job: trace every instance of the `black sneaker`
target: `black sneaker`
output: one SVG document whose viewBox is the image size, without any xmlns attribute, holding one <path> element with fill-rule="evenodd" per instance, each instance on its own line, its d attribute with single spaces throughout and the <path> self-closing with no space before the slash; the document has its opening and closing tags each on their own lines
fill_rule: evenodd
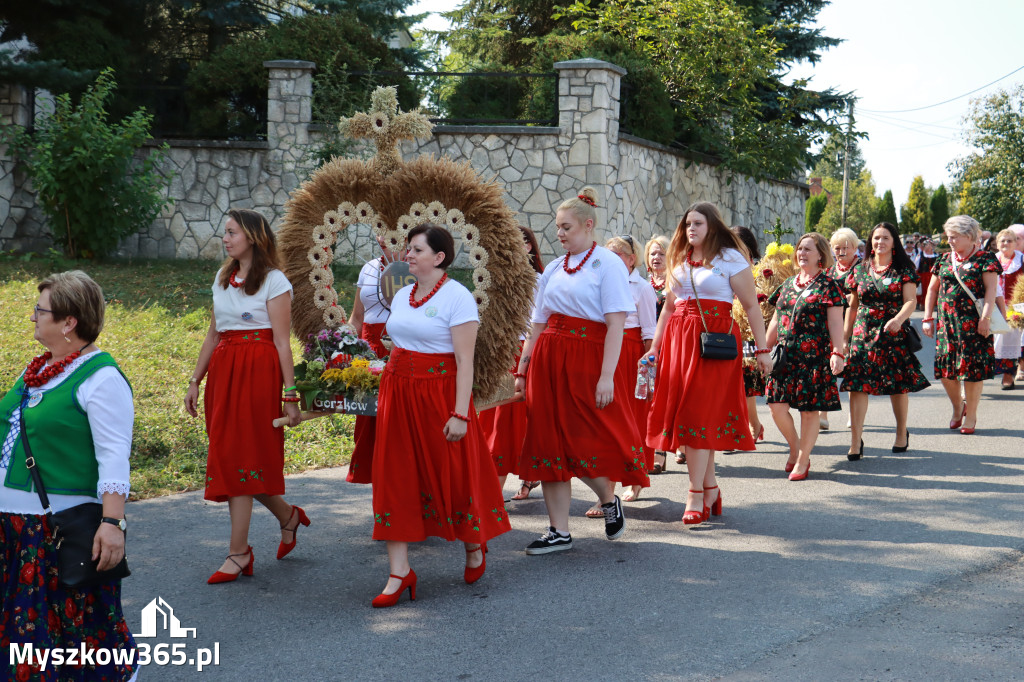
<svg viewBox="0 0 1024 682">
<path fill-rule="evenodd" d="M 538 555 L 572 549 L 572 540 L 571 535 L 562 535 L 556 531 L 555 527 L 549 527 L 549 531 L 537 540 L 529 544 L 525 550 L 528 555 Z"/>
<path fill-rule="evenodd" d="M 605 526 L 606 536 L 608 540 L 614 540 L 621 536 L 624 531 L 625 525 L 625 519 L 620 499 L 617 495 L 613 501 L 602 505 L 601 506 L 605 516 Z"/>
</svg>

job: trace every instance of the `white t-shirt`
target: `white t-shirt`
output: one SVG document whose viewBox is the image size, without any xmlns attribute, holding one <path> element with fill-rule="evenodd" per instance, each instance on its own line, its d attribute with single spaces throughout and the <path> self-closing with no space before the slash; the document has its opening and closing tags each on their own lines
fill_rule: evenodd
<svg viewBox="0 0 1024 682">
<path fill-rule="evenodd" d="M 361 269 L 356 285 L 359 291 L 359 296 L 364 308 L 363 322 L 367 324 L 377 324 L 386 322 L 390 313 L 379 300 L 378 288 L 381 272 L 381 260 L 377 258 L 367 262 Z"/>
<path fill-rule="evenodd" d="M 635 305 L 635 310 L 627 314 L 625 329 L 641 328 L 641 338 L 645 340 L 654 339 L 657 323 L 656 313 L 657 305 L 657 295 L 648 281 L 640 276 L 639 272 L 635 268 L 630 275 L 628 282 Z"/>
<path fill-rule="evenodd" d="M 395 346 L 411 351 L 425 353 L 454 353 L 450 328 L 469 322 L 479 322 L 479 315 L 475 300 L 467 288 L 454 280 L 448 280 L 426 303 L 415 309 L 408 303 L 413 285 L 406 286 L 397 292 L 392 302 L 392 310 L 387 322 L 386 329 Z"/>
<path fill-rule="evenodd" d="M 626 267 L 616 253 L 598 245 L 582 269 L 570 275 L 563 268 L 564 256 L 551 261 L 546 267 L 538 285 L 537 303 L 535 308 L 533 322 L 545 324 L 553 313 L 605 323 L 605 314 L 621 312 L 636 312 L 636 305 L 630 292 Z M 584 251 L 569 258 L 569 268 L 577 266 L 585 257 L 588 252 Z"/>
<path fill-rule="evenodd" d="M 87 502 L 102 502 L 102 494 L 107 492 L 128 495 L 130 488 L 130 476 L 129 457 L 131 449 L 134 419 L 134 409 L 131 388 L 115 367 L 102 367 L 82 382 L 76 392 L 76 399 L 86 412 L 92 434 L 98 466 L 97 496 L 48 494 L 52 509 L 56 512 Z M 0 458 L 0 511 L 16 514 L 43 514 L 36 491 L 27 492 L 3 486 L 7 473 L 7 467 Z M 29 395 L 48 391 L 58 386 L 87 360 L 93 357 L 92 352 L 75 359 L 65 371 L 42 386 L 28 388 Z M 20 430 L 20 408 L 16 408 L 9 418 L 11 426 L 8 438 L 16 438 Z"/>
<path fill-rule="evenodd" d="M 291 296 L 292 286 L 284 273 L 274 268 L 268 272 L 260 289 L 252 296 L 245 295 L 244 288 L 236 288 L 229 285 L 225 290 L 219 283 L 220 271 L 212 287 L 213 295 L 213 306 L 217 331 L 272 328 L 266 302 L 286 292 Z"/>
<path fill-rule="evenodd" d="M 693 277 L 697 287 L 697 293 L 701 299 L 731 302 L 735 296 L 729 279 L 736 274 L 750 268 L 750 264 L 737 249 L 726 248 L 712 261 L 710 269 L 703 267 L 694 270 Z M 672 291 L 678 300 L 687 300 L 693 298 L 688 265 L 684 263 L 673 270 L 673 282 Z"/>
</svg>

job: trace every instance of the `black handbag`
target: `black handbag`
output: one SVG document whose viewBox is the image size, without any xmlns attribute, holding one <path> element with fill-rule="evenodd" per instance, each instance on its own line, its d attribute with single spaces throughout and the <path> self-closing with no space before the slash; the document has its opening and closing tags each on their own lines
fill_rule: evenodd
<svg viewBox="0 0 1024 682">
<path fill-rule="evenodd" d="M 131 575 L 125 555 L 115 567 L 105 571 L 96 571 L 97 561 L 92 560 L 93 542 L 103 516 L 101 503 L 84 503 L 56 513 L 52 512 L 44 485 L 29 444 L 25 426 L 23 405 L 20 416 L 21 438 L 26 456 L 26 465 L 31 475 L 45 515 L 51 520 L 57 553 L 58 579 L 61 585 L 72 589 L 83 590 L 102 583 L 121 579 Z"/>
<path fill-rule="evenodd" d="M 911 353 L 916 353 L 923 349 L 923 342 L 919 333 L 913 325 L 907 320 L 902 324 L 902 329 L 906 337 L 907 346 Z"/>
<path fill-rule="evenodd" d="M 705 331 L 700 334 L 700 349 L 702 358 L 716 360 L 732 360 L 737 358 L 739 353 L 736 337 L 731 332 L 736 321 L 730 316 L 730 325 L 728 333 L 712 332 L 708 331 L 702 308 L 696 288 L 693 276 L 692 267 L 688 267 L 692 289 L 696 300 L 699 314 Z"/>
<path fill-rule="evenodd" d="M 785 374 L 788 370 L 788 355 L 786 351 L 786 346 L 782 343 L 777 343 L 775 347 L 771 350 L 770 356 L 772 360 L 772 374 Z"/>
</svg>

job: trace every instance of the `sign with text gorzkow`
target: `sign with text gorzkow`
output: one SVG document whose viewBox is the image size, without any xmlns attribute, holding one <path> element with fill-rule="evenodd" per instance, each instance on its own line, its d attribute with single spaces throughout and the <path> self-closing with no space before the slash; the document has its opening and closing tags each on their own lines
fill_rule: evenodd
<svg viewBox="0 0 1024 682">
<path fill-rule="evenodd" d="M 307 396 L 303 396 L 302 407 L 304 411 L 331 413 L 339 413 L 366 416 L 376 416 L 378 409 L 378 395 L 374 393 L 367 394 L 357 397 L 352 394 L 341 394 L 320 392 L 313 395 L 310 401 Z"/>
</svg>

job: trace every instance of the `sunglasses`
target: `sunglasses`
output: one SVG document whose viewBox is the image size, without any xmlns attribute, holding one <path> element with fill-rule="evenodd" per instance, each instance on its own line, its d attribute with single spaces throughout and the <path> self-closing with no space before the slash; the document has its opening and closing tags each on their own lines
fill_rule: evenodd
<svg viewBox="0 0 1024 682">
<path fill-rule="evenodd" d="M 627 242 L 631 248 L 631 249 L 635 249 L 634 239 L 629 235 L 619 235 L 619 238 Z"/>
</svg>

